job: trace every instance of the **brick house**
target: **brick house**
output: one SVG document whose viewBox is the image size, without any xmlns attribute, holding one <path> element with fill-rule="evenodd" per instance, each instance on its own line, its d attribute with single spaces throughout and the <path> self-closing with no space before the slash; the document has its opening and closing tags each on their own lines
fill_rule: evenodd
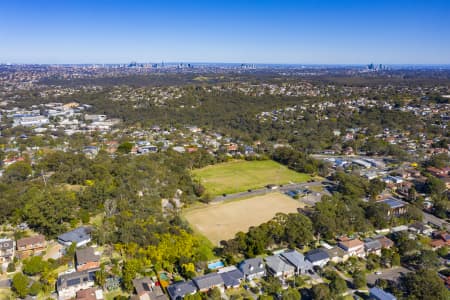
<svg viewBox="0 0 450 300">
<path fill-rule="evenodd" d="M 46 249 L 47 244 L 44 236 L 42 235 L 36 235 L 31 237 L 27 237 L 17 240 L 16 246 L 17 248 L 17 253 L 20 258 L 23 259 L 33 255 L 42 254 Z"/>
</svg>

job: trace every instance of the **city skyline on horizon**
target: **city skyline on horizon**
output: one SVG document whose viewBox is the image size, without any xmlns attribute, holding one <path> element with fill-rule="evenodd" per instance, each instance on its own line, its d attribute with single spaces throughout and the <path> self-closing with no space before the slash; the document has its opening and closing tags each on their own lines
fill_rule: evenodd
<svg viewBox="0 0 450 300">
<path fill-rule="evenodd" d="M 450 65 L 450 37 L 445 30 L 450 27 L 450 2 L 440 0 L 424 1 L 380 1 L 368 4 L 353 0 L 335 1 L 261 1 L 217 1 L 213 3 L 206 1 L 187 2 L 174 0 L 162 3 L 151 1 L 132 1 L 125 3 L 118 1 L 64 1 L 43 0 L 0 3 L 0 63 L 25 64 L 125 64 L 131 61 L 143 62 L 181 62 L 202 64 L 233 63 L 288 65 L 364 65 L 372 62 L 387 65 Z"/>
</svg>

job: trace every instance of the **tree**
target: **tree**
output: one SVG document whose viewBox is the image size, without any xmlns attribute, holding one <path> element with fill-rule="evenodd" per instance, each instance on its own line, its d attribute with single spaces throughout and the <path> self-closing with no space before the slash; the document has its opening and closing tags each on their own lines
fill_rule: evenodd
<svg viewBox="0 0 450 300">
<path fill-rule="evenodd" d="M 185 296 L 184 299 L 185 300 L 202 300 L 202 298 L 200 294 L 198 293 L 193 294 L 192 295 L 190 294 Z"/>
<path fill-rule="evenodd" d="M 289 242 L 290 246 L 293 248 L 296 246 L 307 244 L 313 239 L 313 229 L 311 220 L 306 216 L 302 214 L 289 214 L 285 226 L 285 240 Z"/>
<path fill-rule="evenodd" d="M 33 276 L 41 273 L 48 268 L 48 262 L 43 260 L 41 256 L 33 256 L 33 257 L 26 259 L 23 263 L 23 272 L 28 275 Z"/>
<path fill-rule="evenodd" d="M 123 282 L 124 288 L 128 291 L 132 291 L 133 289 L 133 285 L 132 280 L 135 278 L 137 273 L 139 269 L 139 264 L 138 260 L 134 259 L 130 259 L 130 260 L 125 261 L 123 265 Z"/>
<path fill-rule="evenodd" d="M 35 281 L 30 287 L 28 293 L 32 296 L 36 296 L 42 289 L 42 284 L 37 281 Z"/>
<path fill-rule="evenodd" d="M 335 274 L 331 280 L 330 284 L 330 288 L 331 290 L 334 295 L 340 295 L 346 291 L 347 290 L 347 286 L 345 280 L 341 278 L 338 274 Z"/>
<path fill-rule="evenodd" d="M 366 278 L 365 273 L 359 270 L 355 272 L 354 273 L 352 277 L 353 279 L 353 283 L 355 287 L 356 288 L 358 289 L 366 287 L 367 281 L 366 283 Z"/>
<path fill-rule="evenodd" d="M 15 272 L 16 270 L 15 264 L 14 262 L 10 262 L 7 267 L 7 271 L 8 273 Z"/>
<path fill-rule="evenodd" d="M 392 256 L 392 266 L 400 266 L 401 260 L 401 258 L 399 254 L 398 253 L 394 253 Z"/>
<path fill-rule="evenodd" d="M 329 286 L 326 284 L 323 283 L 321 284 L 314 285 L 312 289 L 313 299 L 318 300 L 328 300 L 332 298 L 331 296 L 331 292 Z"/>
<path fill-rule="evenodd" d="M 126 154 L 130 153 L 133 147 L 133 144 L 130 142 L 125 142 L 121 144 L 120 144 L 117 149 L 117 152 L 124 154 Z"/>
<path fill-rule="evenodd" d="M 219 288 L 216 287 L 214 288 L 209 291 L 208 292 L 209 299 L 214 300 L 220 300 L 221 298 L 221 293 L 219 289 Z"/>
<path fill-rule="evenodd" d="M 12 283 L 12 287 L 19 297 L 24 298 L 27 296 L 28 292 L 28 284 L 29 280 L 27 276 L 26 276 L 22 273 L 17 273 L 13 276 Z"/>
<path fill-rule="evenodd" d="M 299 300 L 301 299 L 301 295 L 297 289 L 293 288 L 288 288 L 282 292 L 282 299 L 285 300 Z"/>
<path fill-rule="evenodd" d="M 95 274 L 95 278 L 96 284 L 102 287 L 104 287 L 106 283 L 106 279 L 107 275 L 105 269 L 106 268 L 102 265 L 100 269 Z"/>
<path fill-rule="evenodd" d="M 401 286 L 404 293 L 407 298 L 413 300 L 446 300 L 450 298 L 450 294 L 443 282 L 439 277 L 435 271 L 431 270 L 422 269 L 415 273 L 409 273 L 401 278 Z"/>
<path fill-rule="evenodd" d="M 441 265 L 440 264 L 439 258 L 435 251 L 429 250 L 423 250 L 422 252 L 415 256 L 412 260 L 412 261 L 417 267 L 427 269 L 434 269 Z"/>
<path fill-rule="evenodd" d="M 24 161 L 19 161 L 7 167 L 4 172 L 3 177 L 7 182 L 19 181 L 23 181 L 27 179 L 30 174 L 31 176 L 32 170 L 32 169 L 29 163 Z"/>
<path fill-rule="evenodd" d="M 267 277 L 263 284 L 265 292 L 270 295 L 275 295 L 279 293 L 281 291 L 282 287 L 280 280 L 278 278 L 271 276 L 269 277 Z"/>
</svg>

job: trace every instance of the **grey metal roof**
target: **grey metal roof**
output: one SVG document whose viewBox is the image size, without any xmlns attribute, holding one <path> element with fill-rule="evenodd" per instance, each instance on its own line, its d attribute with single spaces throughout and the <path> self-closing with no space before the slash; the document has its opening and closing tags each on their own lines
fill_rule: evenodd
<svg viewBox="0 0 450 300">
<path fill-rule="evenodd" d="M 365 241 L 365 242 L 364 246 L 366 250 L 375 250 L 383 248 L 380 241 L 375 239 L 375 240 L 370 239 L 370 240 Z"/>
<path fill-rule="evenodd" d="M 66 274 L 64 274 L 58 277 L 57 284 L 57 290 L 60 291 L 68 287 L 75 285 L 81 284 L 81 282 L 86 282 L 91 281 L 92 283 L 95 279 L 95 272 L 99 270 L 99 267 L 94 269 L 79 272 L 75 272 Z"/>
<path fill-rule="evenodd" d="M 89 262 L 99 262 L 100 260 L 100 255 L 97 255 L 92 247 L 86 247 L 88 248 L 78 249 L 76 251 L 76 259 L 77 265 L 81 265 L 85 264 Z"/>
<path fill-rule="evenodd" d="M 10 239 L 0 239 L 0 250 L 4 250 L 13 249 L 14 247 L 14 241 Z"/>
<path fill-rule="evenodd" d="M 322 249 L 316 249 L 309 251 L 306 255 L 306 259 L 310 261 L 311 262 L 316 262 L 321 261 L 327 259 L 329 259 L 329 256 L 327 252 Z"/>
<path fill-rule="evenodd" d="M 266 266 L 272 270 L 277 273 L 282 272 L 294 272 L 295 270 L 294 266 L 291 265 L 283 260 L 280 256 L 276 255 L 272 256 L 270 256 L 265 258 L 266 262 Z"/>
<path fill-rule="evenodd" d="M 260 258 L 252 258 L 250 259 L 244 260 L 244 261 L 240 263 L 239 268 L 244 274 L 244 275 L 248 275 L 260 273 L 265 271 L 264 261 Z"/>
<path fill-rule="evenodd" d="M 208 289 L 218 285 L 220 285 L 224 284 L 224 280 L 223 280 L 221 275 L 217 273 L 211 273 L 193 278 L 193 280 L 196 285 L 200 290 L 204 289 Z"/>
<path fill-rule="evenodd" d="M 220 273 L 220 277 L 221 276 L 225 286 L 228 287 L 233 287 L 239 285 L 241 280 L 244 278 L 244 274 L 238 269 L 233 269 L 235 270 L 227 271 L 229 272 Z"/>
<path fill-rule="evenodd" d="M 65 242 L 67 242 L 74 243 L 72 242 L 78 243 L 87 240 L 91 239 L 90 235 L 91 229 L 88 227 L 79 227 L 73 230 L 62 234 L 58 236 L 58 240 Z"/>
<path fill-rule="evenodd" d="M 291 250 L 293 251 L 287 251 L 281 254 L 281 256 L 285 258 L 285 259 L 299 270 L 307 270 L 312 268 L 312 266 L 310 262 L 306 260 L 305 256 L 297 251 L 295 250 Z"/>
<path fill-rule="evenodd" d="M 405 204 L 394 198 L 389 198 L 379 202 L 384 203 L 390 206 L 390 208 L 394 209 L 396 208 L 400 208 L 405 206 Z"/>
<path fill-rule="evenodd" d="M 184 296 L 190 294 L 194 293 L 197 291 L 197 287 L 195 285 L 193 281 L 188 281 L 184 282 L 181 282 L 175 283 L 167 287 L 167 291 L 169 295 L 172 300 L 176 300 L 183 299 Z"/>
</svg>

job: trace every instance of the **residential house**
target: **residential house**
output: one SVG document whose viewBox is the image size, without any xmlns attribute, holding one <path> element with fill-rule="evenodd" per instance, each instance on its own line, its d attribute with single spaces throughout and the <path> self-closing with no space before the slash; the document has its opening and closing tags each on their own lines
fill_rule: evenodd
<svg viewBox="0 0 450 300">
<path fill-rule="evenodd" d="M 431 227 L 421 222 L 415 222 L 409 226 L 409 230 L 415 233 L 429 236 L 432 234 L 433 230 Z"/>
<path fill-rule="evenodd" d="M 291 277 L 296 274 L 295 273 L 296 270 L 295 267 L 284 260 L 278 255 L 272 255 L 274 256 L 269 256 L 265 258 L 267 270 L 272 276 L 280 278 L 287 278 Z"/>
<path fill-rule="evenodd" d="M 82 271 L 100 267 L 100 256 L 99 254 L 95 252 L 94 248 L 90 247 L 86 247 L 88 248 L 77 249 L 75 254 L 76 268 L 77 271 Z"/>
<path fill-rule="evenodd" d="M 4 239 L 0 239 L 0 264 L 8 263 L 12 262 L 15 254 L 15 250 L 14 241 L 10 239 L 6 238 L 2 238 Z"/>
<path fill-rule="evenodd" d="M 367 239 L 365 240 L 364 241 L 364 247 L 366 255 L 373 254 L 379 255 L 380 257 L 381 253 L 382 245 L 380 241 L 376 239 Z"/>
<path fill-rule="evenodd" d="M 394 242 L 385 236 L 383 235 L 379 235 L 381 236 L 377 236 L 373 237 L 373 239 L 378 240 L 383 248 L 388 249 L 392 248 L 394 246 Z"/>
<path fill-rule="evenodd" d="M 193 278 L 193 282 L 197 287 L 200 292 L 206 292 L 214 288 L 219 288 L 223 293 L 224 289 L 224 283 L 223 279 L 221 275 L 217 273 L 211 273 Z"/>
<path fill-rule="evenodd" d="M 22 259 L 26 258 L 32 255 L 37 255 L 43 253 L 46 249 L 47 244 L 45 238 L 45 236 L 41 235 L 34 235 L 36 236 L 27 237 L 17 240 L 16 244 L 18 256 Z"/>
<path fill-rule="evenodd" d="M 187 281 L 185 282 L 181 282 L 175 283 L 167 287 L 167 291 L 169 295 L 171 300 L 181 300 L 187 295 L 195 294 L 197 292 L 197 288 L 193 281 Z"/>
<path fill-rule="evenodd" d="M 255 278 L 260 278 L 264 276 L 265 276 L 266 272 L 265 266 L 263 260 L 260 258 L 252 258 L 250 259 L 244 260 L 244 261 L 240 263 L 238 267 L 242 273 L 243 273 L 246 280 L 252 280 Z"/>
<path fill-rule="evenodd" d="M 339 240 L 338 246 L 348 253 L 348 255 L 351 256 L 365 257 L 364 244 L 361 240 L 357 239 L 351 239 L 345 238 L 340 241 Z"/>
<path fill-rule="evenodd" d="M 447 169 L 443 169 L 432 167 L 428 167 L 427 170 L 430 173 L 434 176 L 437 177 L 441 177 L 446 176 L 448 175 L 448 171 Z"/>
<path fill-rule="evenodd" d="M 438 249 L 445 246 L 450 246 L 450 235 L 448 232 L 444 231 L 445 232 L 441 232 L 433 233 L 433 239 L 431 243 L 430 244 L 433 249 Z"/>
<path fill-rule="evenodd" d="M 397 300 L 397 298 L 393 295 L 377 287 L 375 287 L 370 289 L 369 299 L 374 300 Z"/>
<path fill-rule="evenodd" d="M 71 299 L 75 297 L 77 292 L 81 290 L 87 289 L 93 287 L 95 283 L 95 272 L 99 270 L 98 267 L 97 269 L 93 269 L 80 272 L 76 272 L 65 274 L 59 276 L 57 282 L 57 287 L 58 299 L 61 300 Z"/>
<path fill-rule="evenodd" d="M 304 255 L 295 250 L 292 250 L 281 253 L 281 256 L 292 265 L 295 267 L 295 273 L 298 274 L 307 274 L 308 272 L 313 270 L 313 266 L 311 262 L 307 260 L 306 259 Z"/>
<path fill-rule="evenodd" d="M 104 299 L 103 295 L 103 291 L 101 289 L 93 288 L 90 288 L 82 290 L 76 292 L 76 300 L 102 300 Z"/>
<path fill-rule="evenodd" d="M 392 197 L 379 201 L 379 203 L 384 203 L 388 205 L 389 207 L 388 217 L 389 216 L 400 216 L 406 213 L 407 211 L 407 209 L 406 204 L 405 204 L 399 200 Z"/>
<path fill-rule="evenodd" d="M 337 263 L 344 262 L 348 260 L 349 256 L 346 251 L 345 251 L 341 248 L 336 246 L 325 250 L 328 254 L 332 262 Z"/>
<path fill-rule="evenodd" d="M 224 283 L 224 287 L 227 289 L 232 288 L 238 288 L 244 278 L 244 274 L 238 269 L 234 266 L 230 266 L 228 267 L 222 268 L 218 270 L 218 275 L 219 273 L 222 278 Z"/>
<path fill-rule="evenodd" d="M 320 249 L 315 249 L 308 252 L 305 256 L 308 261 L 314 266 L 323 267 L 330 261 L 330 258 L 327 252 L 323 249 L 318 248 Z"/>
<path fill-rule="evenodd" d="M 69 246 L 76 242 L 76 247 L 81 247 L 87 245 L 91 240 L 91 229 L 88 227 L 79 227 L 73 230 L 62 234 L 58 236 L 58 242 L 63 245 L 65 246 Z"/>
<path fill-rule="evenodd" d="M 168 300 L 168 297 L 164 294 L 160 285 L 153 282 L 153 280 L 147 277 L 143 277 L 145 278 L 135 279 L 133 281 L 133 285 L 137 295 L 134 298 L 137 300 Z"/>
</svg>

